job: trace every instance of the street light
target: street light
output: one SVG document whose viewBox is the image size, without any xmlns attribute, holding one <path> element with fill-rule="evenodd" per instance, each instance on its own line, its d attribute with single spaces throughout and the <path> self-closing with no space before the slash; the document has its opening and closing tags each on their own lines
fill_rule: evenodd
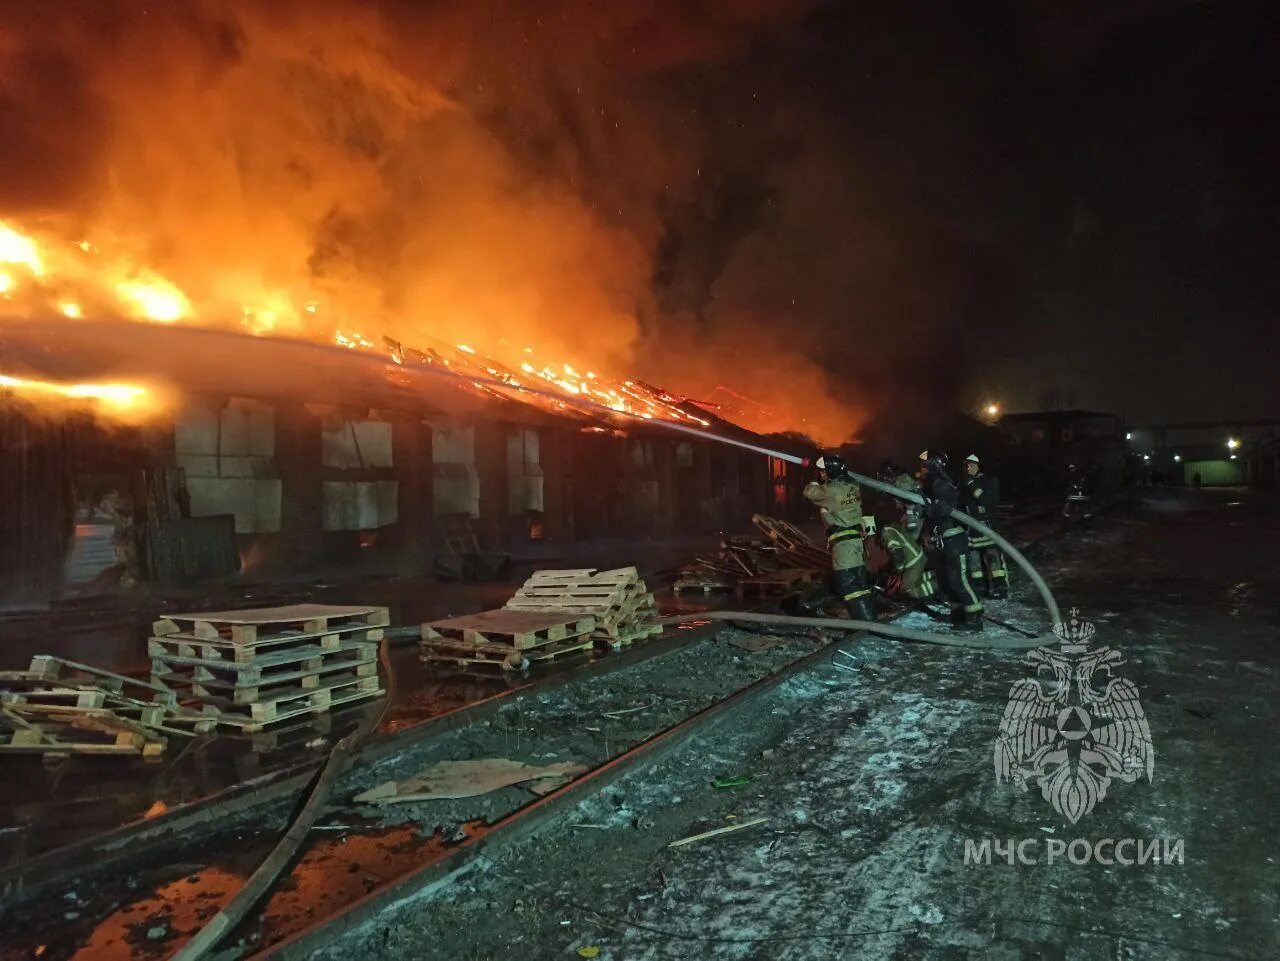
<svg viewBox="0 0 1280 961">
<path fill-rule="evenodd" d="M 1229 450 L 1236 450 L 1240 445 L 1240 441 L 1235 438 L 1229 438 L 1227 442 L 1227 446 Z"/>
<path fill-rule="evenodd" d="M 1126 441 L 1128 441 L 1132 440 L 1132 432 L 1126 432 L 1125 437 Z"/>
<path fill-rule="evenodd" d="M 1181 458 L 1180 454 L 1174 454 L 1173 457 L 1174 462 L 1181 462 L 1182 458 Z"/>
<path fill-rule="evenodd" d="M 994 419 L 998 417 L 1000 412 L 1000 406 L 996 403 L 989 403 L 985 408 L 987 416 Z"/>
</svg>

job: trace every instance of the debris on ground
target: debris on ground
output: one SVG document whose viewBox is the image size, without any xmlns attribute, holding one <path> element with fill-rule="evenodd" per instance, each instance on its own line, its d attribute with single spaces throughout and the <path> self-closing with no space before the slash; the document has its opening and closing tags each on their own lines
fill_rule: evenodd
<svg viewBox="0 0 1280 961">
<path fill-rule="evenodd" d="M 790 523 L 763 515 L 754 515 L 753 522 L 765 537 L 727 536 L 722 539 L 718 553 L 712 556 L 700 556 L 682 569 L 673 589 L 678 593 L 700 590 L 704 593 L 736 589 L 740 599 L 749 594 L 763 598 L 789 593 L 800 586 L 814 581 L 830 562 L 827 550 Z"/>
<path fill-rule="evenodd" d="M 588 769 L 584 765 L 572 762 L 561 762 L 540 767 L 504 758 L 439 762 L 419 775 L 399 781 L 387 781 L 353 797 L 355 803 L 384 804 L 443 799 L 454 799 L 478 796 L 513 785 L 544 778 L 560 778 L 576 776 Z"/>
<path fill-rule="evenodd" d="M 733 832 L 747 828 L 766 822 L 768 818 L 763 816 L 750 819 L 690 836 L 671 842 L 668 847 L 673 848 L 687 845 L 713 837 Z"/>
<path fill-rule="evenodd" d="M 776 635 L 752 635 L 748 634 L 729 638 L 728 643 L 737 648 L 753 653 L 757 653 L 777 647 L 787 643 L 787 639 Z"/>
</svg>

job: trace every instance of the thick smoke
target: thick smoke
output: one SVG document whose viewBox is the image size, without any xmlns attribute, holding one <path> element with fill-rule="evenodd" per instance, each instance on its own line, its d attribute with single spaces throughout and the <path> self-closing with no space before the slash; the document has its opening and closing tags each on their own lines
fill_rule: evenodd
<svg viewBox="0 0 1280 961">
<path fill-rule="evenodd" d="M 0 214 L 44 236 L 85 239 L 182 287 L 199 321 L 326 337 L 336 328 L 392 335 L 411 345 L 463 341 L 500 352 L 523 347 L 653 381 L 722 407 L 725 415 L 759 429 L 796 429 L 835 443 L 911 397 L 950 399 L 960 376 L 960 323 L 976 304 L 974 277 L 993 270 L 969 210 L 939 182 L 922 196 L 893 145 L 857 133 L 878 125 L 888 87 L 854 95 L 835 81 L 849 56 L 878 57 L 877 45 L 842 36 L 819 5 L 801 0 L 534 4 L 176 1 L 169 3 L 10 4 L 0 14 L 0 183 Z M 986 158 L 968 156 L 964 176 L 983 180 Z M 924 52 L 905 69 L 937 69 Z M 929 133 L 938 149 L 948 150 L 950 133 Z"/>
</svg>

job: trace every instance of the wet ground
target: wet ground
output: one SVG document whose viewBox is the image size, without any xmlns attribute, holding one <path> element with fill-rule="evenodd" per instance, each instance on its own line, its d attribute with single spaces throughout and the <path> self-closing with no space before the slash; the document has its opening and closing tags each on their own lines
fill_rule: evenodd
<svg viewBox="0 0 1280 961">
<path fill-rule="evenodd" d="M 520 848 L 486 862 L 486 868 L 376 919 L 335 942 L 323 958 L 506 958 L 929 959 L 1280 958 L 1280 871 L 1273 843 L 1280 783 L 1275 747 L 1280 687 L 1276 645 L 1280 626 L 1280 503 L 1240 492 L 1154 492 L 1132 514 L 1114 516 L 1041 551 L 1038 563 L 1064 607 L 1075 606 L 1098 630 L 1094 642 L 1117 649 L 1126 660 L 1114 670 L 1137 684 L 1155 748 L 1154 776 L 1126 783 L 1116 778 L 1094 808 L 1072 825 L 1039 795 L 995 782 L 992 751 L 1013 683 L 1031 672 L 1018 655 L 955 651 L 867 639 L 849 647 L 857 666 L 852 674 L 829 664 L 789 680 L 739 724 L 721 725 L 656 766 L 636 770 Z M 1028 624 L 1040 615 L 1030 597 L 1022 597 L 992 610 L 1003 618 Z M 758 817 L 766 822 L 676 849 L 670 841 Z M 1134 839 L 1125 865 L 1107 847 L 1101 861 L 1087 855 L 1100 840 Z M 965 847 L 998 841 L 990 863 L 966 863 Z M 742 773 L 750 780 L 737 790 L 717 790 L 712 779 L 723 773 Z M 1054 841 L 1082 855 L 1048 857 Z M 1154 840 L 1162 856 L 1139 859 Z M 1025 857 L 1007 862 L 1009 840 Z"/>
<path fill-rule="evenodd" d="M 686 537 L 647 541 L 603 540 L 563 546 L 541 545 L 518 556 L 510 573 L 500 581 L 485 583 L 438 583 L 418 577 L 373 576 L 340 581 L 330 573 L 293 583 L 232 583 L 147 597 L 125 594 L 88 598 L 55 611 L 0 614 L 0 644 L 6 652 L 4 668 L 24 668 L 34 653 L 53 654 L 119 672 L 145 675 L 150 666 L 145 653 L 150 624 L 161 612 L 263 606 L 302 601 L 388 606 L 393 625 L 416 625 L 426 620 L 500 607 L 535 565 L 614 567 L 635 564 L 651 579 L 713 545 L 715 539 Z M 45 765 L 35 756 L 6 759 L 7 776 L 0 784 L 0 868 L 141 819 L 153 818 L 254 779 L 272 779 L 315 766 L 334 742 L 357 727 L 368 713 L 382 711 L 382 702 L 339 711 L 246 736 L 220 731 L 218 736 L 173 741 L 161 758 L 79 757 Z M 484 672 L 443 677 L 418 662 L 415 642 L 403 638 L 389 651 L 395 680 L 381 732 L 394 733 L 468 704 L 508 693 L 531 680 Z M 667 594 L 659 597 L 664 612 L 697 610 L 704 598 L 677 598 Z M 591 657 L 562 658 L 538 672 L 540 676 L 571 670 Z"/>
</svg>

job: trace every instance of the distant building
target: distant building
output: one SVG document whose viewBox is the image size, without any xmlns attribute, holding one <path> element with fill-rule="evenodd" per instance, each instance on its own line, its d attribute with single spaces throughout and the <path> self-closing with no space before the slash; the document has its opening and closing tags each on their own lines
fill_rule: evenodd
<svg viewBox="0 0 1280 961">
<path fill-rule="evenodd" d="M 1069 466 L 1074 463 L 1088 475 L 1096 493 L 1105 493 L 1117 489 L 1125 483 L 1135 466 L 1130 463 L 1123 420 L 1118 415 L 1088 410 L 1056 410 L 1048 411 L 1006 414 L 997 423 L 1011 442 L 1007 457 L 1006 476 L 1002 478 L 1005 486 L 1021 495 L 1057 495 L 1063 490 Z"/>
</svg>

